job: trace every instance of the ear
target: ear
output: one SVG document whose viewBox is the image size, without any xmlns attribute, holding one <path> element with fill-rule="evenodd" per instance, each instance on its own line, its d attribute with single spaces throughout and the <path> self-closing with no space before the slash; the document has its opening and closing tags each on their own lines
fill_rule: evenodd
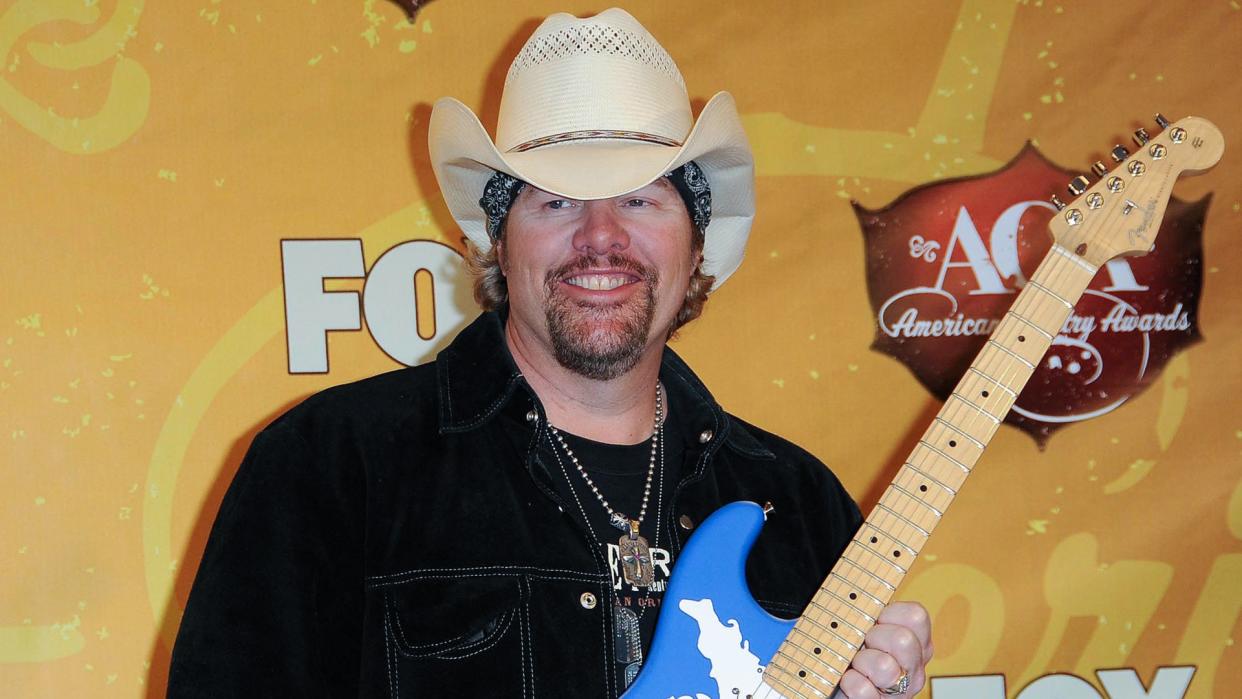
<svg viewBox="0 0 1242 699">
<path fill-rule="evenodd" d="M 498 265 L 502 275 L 508 277 L 508 268 L 506 250 L 504 246 L 503 238 L 500 240 L 495 242 L 494 245 Z"/>
</svg>

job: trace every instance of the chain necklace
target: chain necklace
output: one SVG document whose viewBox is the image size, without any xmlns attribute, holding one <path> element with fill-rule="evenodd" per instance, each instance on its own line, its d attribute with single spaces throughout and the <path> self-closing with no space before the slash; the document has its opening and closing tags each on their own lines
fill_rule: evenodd
<svg viewBox="0 0 1242 699">
<path fill-rule="evenodd" d="M 634 587 L 649 587 L 654 579 L 654 571 L 649 544 L 640 534 L 639 529 L 646 515 L 658 454 L 662 453 L 664 413 L 662 388 L 657 381 L 655 393 L 655 412 L 653 423 L 652 447 L 639 515 L 635 520 L 613 509 L 555 426 L 548 424 L 550 431 L 609 516 L 610 524 L 624 532 L 618 542 L 623 579 Z"/>
</svg>

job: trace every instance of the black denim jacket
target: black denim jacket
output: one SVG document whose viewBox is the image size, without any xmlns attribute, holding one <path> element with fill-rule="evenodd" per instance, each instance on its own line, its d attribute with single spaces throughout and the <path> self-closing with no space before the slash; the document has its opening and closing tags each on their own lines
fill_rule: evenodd
<svg viewBox="0 0 1242 699">
<path fill-rule="evenodd" d="M 612 697 L 621 693 L 613 659 L 609 573 L 572 508 L 562 503 L 535 448 L 545 426 L 542 407 L 507 352 L 500 317 L 484 313 L 430 364 L 392 372 L 318 393 L 284 415 L 257 435 L 221 506 L 191 593 L 172 655 L 169 697 L 322 696 Z M 739 499 L 775 504 L 747 564 L 752 593 L 768 611 L 791 618 L 801 611 L 860 522 L 859 511 L 826 466 L 799 448 L 723 412 L 685 363 L 666 349 L 660 376 L 688 439 L 685 469 L 663 514 L 675 556 L 692 532 L 672 522 L 698 523 L 722 505 Z"/>
</svg>

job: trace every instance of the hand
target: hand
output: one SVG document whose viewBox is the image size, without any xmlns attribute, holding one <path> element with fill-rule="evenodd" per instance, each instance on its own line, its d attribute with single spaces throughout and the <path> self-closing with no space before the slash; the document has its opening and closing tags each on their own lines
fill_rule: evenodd
<svg viewBox="0 0 1242 699">
<path fill-rule="evenodd" d="M 910 602 L 893 602 L 880 613 L 876 624 L 866 636 L 863 649 L 859 651 L 850 667 L 842 677 L 837 689 L 849 699 L 884 699 L 889 696 L 902 698 L 914 696 L 921 690 L 926 680 L 925 669 L 933 654 L 929 614 L 921 604 Z M 909 675 L 908 691 L 897 695 L 885 695 L 882 690 L 896 686 L 903 672 Z"/>
</svg>

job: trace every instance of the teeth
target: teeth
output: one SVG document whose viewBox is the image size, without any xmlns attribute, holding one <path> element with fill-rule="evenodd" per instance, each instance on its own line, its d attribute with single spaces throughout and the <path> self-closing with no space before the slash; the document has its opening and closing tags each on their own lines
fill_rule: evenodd
<svg viewBox="0 0 1242 699">
<path fill-rule="evenodd" d="M 626 278 L 622 276 L 604 275 L 579 275 L 568 279 L 567 282 L 573 285 L 592 290 L 612 290 L 626 283 Z"/>
</svg>

